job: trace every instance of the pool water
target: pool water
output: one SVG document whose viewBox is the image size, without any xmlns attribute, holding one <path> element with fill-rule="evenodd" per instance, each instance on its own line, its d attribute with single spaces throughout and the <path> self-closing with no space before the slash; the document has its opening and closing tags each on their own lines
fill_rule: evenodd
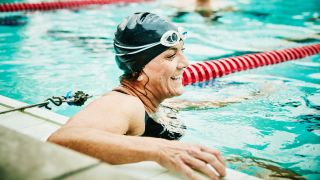
<svg viewBox="0 0 320 180">
<path fill-rule="evenodd" d="M 191 63 L 205 60 L 290 47 L 296 47 L 320 42 L 320 1 L 314 0 L 274 0 L 270 1 L 248 0 L 224 1 L 235 11 L 218 11 L 210 19 L 193 12 L 177 12 L 177 8 L 168 5 L 169 1 L 161 1 L 146 3 L 96 6 L 75 10 L 60 10 L 48 12 L 19 13 L 0 13 L 0 94 L 29 103 L 38 103 L 49 97 L 64 95 L 70 90 L 82 90 L 90 94 L 98 95 L 108 91 L 118 85 L 118 78 L 121 74 L 114 61 L 112 42 L 116 25 L 126 16 L 135 12 L 148 10 L 166 16 L 174 22 L 188 30 L 185 53 Z M 179 115 L 184 119 L 189 128 L 183 141 L 203 144 L 220 150 L 228 161 L 228 167 L 263 178 L 287 177 L 293 179 L 320 179 L 320 64 L 320 56 L 316 55 L 299 60 L 237 73 L 209 82 L 186 87 L 186 93 L 178 98 L 196 101 L 222 101 L 226 99 L 248 99 L 219 108 L 180 111 Z M 82 108 L 65 106 L 52 108 L 56 112 L 70 117 Z"/>
</svg>

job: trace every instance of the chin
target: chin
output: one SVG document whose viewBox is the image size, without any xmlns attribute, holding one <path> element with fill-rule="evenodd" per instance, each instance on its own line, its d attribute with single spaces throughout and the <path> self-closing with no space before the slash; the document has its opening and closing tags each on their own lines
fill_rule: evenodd
<svg viewBox="0 0 320 180">
<path fill-rule="evenodd" d="M 174 93 L 173 94 L 173 98 L 175 96 L 179 96 L 183 94 L 184 92 L 184 88 L 183 87 L 175 89 Z"/>
<path fill-rule="evenodd" d="M 184 85 L 183 87 L 182 82 L 180 82 L 178 83 L 170 84 L 167 88 L 168 92 L 167 90 L 167 95 L 169 95 L 169 98 L 182 95 L 184 92 Z"/>
</svg>

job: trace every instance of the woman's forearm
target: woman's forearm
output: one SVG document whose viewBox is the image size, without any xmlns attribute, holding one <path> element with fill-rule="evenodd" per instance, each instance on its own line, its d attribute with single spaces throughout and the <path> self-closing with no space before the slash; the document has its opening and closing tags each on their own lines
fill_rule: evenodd
<svg viewBox="0 0 320 180">
<path fill-rule="evenodd" d="M 159 145 L 165 141 L 157 138 L 141 137 L 120 135 L 114 134 L 99 130 L 87 128 L 82 128 L 66 127 L 61 129 L 49 137 L 47 141 L 55 143 L 97 158 L 108 163 L 113 164 L 118 164 L 131 163 L 143 161 L 157 161 Z"/>
<path fill-rule="evenodd" d="M 212 179 L 217 179 L 218 176 L 225 176 L 225 165 L 223 159 L 218 151 L 199 145 L 193 145 L 187 144 L 177 141 L 170 141 L 158 138 L 118 135 L 99 130 L 87 128 L 70 128 L 64 127 L 49 137 L 48 141 L 61 145 L 92 156 L 111 164 L 121 164 L 138 162 L 143 161 L 154 161 L 166 168 L 180 173 L 191 179 L 199 179 L 192 169 L 195 169 L 205 174 Z M 215 171 L 210 170 L 214 167 Z"/>
</svg>

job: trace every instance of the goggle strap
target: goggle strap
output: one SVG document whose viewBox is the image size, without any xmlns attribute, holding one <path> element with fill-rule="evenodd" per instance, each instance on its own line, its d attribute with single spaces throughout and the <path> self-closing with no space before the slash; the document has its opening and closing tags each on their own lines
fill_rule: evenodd
<svg viewBox="0 0 320 180">
<path fill-rule="evenodd" d="M 150 45 L 136 51 L 131 52 L 127 53 L 121 54 L 116 53 L 115 55 L 117 56 L 121 56 L 135 54 L 143 51 L 156 46 L 162 43 L 159 42 L 157 43 L 148 44 Z"/>
<path fill-rule="evenodd" d="M 116 43 L 114 43 L 114 45 L 120 48 L 127 49 L 139 49 L 148 47 L 152 46 L 152 48 L 154 44 L 158 44 L 160 42 L 156 42 L 154 43 L 146 44 L 146 45 L 131 47 L 133 46 L 129 47 L 131 46 L 123 46 Z"/>
</svg>

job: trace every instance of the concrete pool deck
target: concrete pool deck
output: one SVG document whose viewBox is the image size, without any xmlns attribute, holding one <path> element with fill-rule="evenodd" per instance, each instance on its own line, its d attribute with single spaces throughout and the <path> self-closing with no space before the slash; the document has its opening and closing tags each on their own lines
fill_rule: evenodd
<svg viewBox="0 0 320 180">
<path fill-rule="evenodd" d="M 0 179 L 88 179 L 92 180 L 99 179 L 129 179 L 172 180 L 183 179 L 179 175 L 171 172 L 154 162 L 144 162 L 121 165 L 110 165 L 93 158 L 77 152 L 48 142 L 44 142 L 48 136 L 66 122 L 68 118 L 44 109 L 36 108 L 32 108 L 22 112 L 18 111 L 0 115 Z M 26 104 L 0 95 L 0 111 L 6 110 L 17 107 L 25 106 Z M 258 178 L 233 170 L 227 168 L 227 176 L 223 179 L 234 180 L 253 180 Z M 200 179 L 207 179 L 207 178 L 199 174 Z"/>
</svg>

